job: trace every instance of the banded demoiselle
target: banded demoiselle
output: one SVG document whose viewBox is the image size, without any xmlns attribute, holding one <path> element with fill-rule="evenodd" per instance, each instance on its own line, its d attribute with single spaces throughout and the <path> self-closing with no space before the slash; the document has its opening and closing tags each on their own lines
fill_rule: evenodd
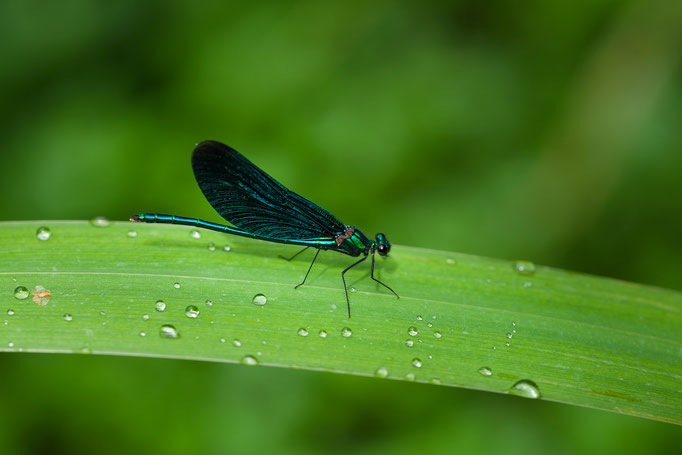
<svg viewBox="0 0 682 455">
<path fill-rule="evenodd" d="M 345 224 L 325 209 L 285 187 L 231 147 L 215 141 L 204 141 L 196 146 L 192 155 L 192 168 L 199 187 L 210 204 L 231 226 L 218 224 L 193 218 L 147 213 L 133 216 L 129 220 L 137 222 L 177 224 L 197 227 L 266 241 L 303 246 L 304 248 L 287 260 L 292 259 L 310 247 L 318 249 L 303 280 L 295 288 L 304 284 L 321 250 L 332 250 L 355 257 L 363 256 L 341 272 L 347 302 L 348 314 L 350 319 L 350 303 L 344 274 L 367 259 L 370 254 L 372 259 L 370 277 L 390 291 L 399 298 L 398 294 L 374 276 L 375 253 L 385 257 L 392 247 L 384 233 L 378 233 L 372 241 L 354 226 Z"/>
</svg>

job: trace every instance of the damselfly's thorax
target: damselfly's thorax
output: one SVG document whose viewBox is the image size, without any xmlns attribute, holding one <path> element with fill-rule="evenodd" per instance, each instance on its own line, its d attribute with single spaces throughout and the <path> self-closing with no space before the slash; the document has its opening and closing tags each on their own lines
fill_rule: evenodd
<svg viewBox="0 0 682 455">
<path fill-rule="evenodd" d="M 390 250 L 390 244 L 385 235 L 381 233 L 377 234 L 375 240 L 371 240 L 358 229 L 353 226 L 347 225 L 345 231 L 337 235 L 335 239 L 337 247 L 336 250 L 353 256 L 358 256 L 363 253 L 366 254 L 377 252 L 384 257 Z"/>
</svg>

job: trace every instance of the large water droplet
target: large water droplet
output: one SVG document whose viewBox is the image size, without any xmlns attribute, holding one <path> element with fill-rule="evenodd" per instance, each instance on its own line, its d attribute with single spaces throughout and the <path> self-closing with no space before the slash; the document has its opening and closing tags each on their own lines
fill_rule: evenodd
<svg viewBox="0 0 682 455">
<path fill-rule="evenodd" d="M 487 367 L 482 367 L 478 369 L 478 371 L 479 373 L 484 376 L 492 376 L 493 373 L 491 369 Z"/>
<path fill-rule="evenodd" d="M 253 356 L 249 355 L 245 355 L 241 360 L 241 363 L 247 365 L 256 365 L 258 364 L 258 360 Z"/>
<path fill-rule="evenodd" d="M 533 275 L 536 270 L 535 264 L 533 262 L 525 260 L 518 260 L 513 263 L 513 267 L 516 272 L 522 275 Z"/>
<path fill-rule="evenodd" d="M 253 298 L 252 303 L 255 305 L 259 306 L 263 306 L 267 303 L 267 299 L 265 295 L 261 294 L 256 294 Z"/>
<path fill-rule="evenodd" d="M 325 338 L 329 335 L 328 334 L 326 330 L 320 330 L 319 333 L 319 337 L 324 338 Z"/>
<path fill-rule="evenodd" d="M 380 378 L 386 378 L 388 375 L 388 370 L 384 367 L 380 367 L 375 371 L 374 376 Z"/>
<path fill-rule="evenodd" d="M 429 322 L 427 323 L 427 327 L 431 328 L 433 325 L 433 323 Z"/>
<path fill-rule="evenodd" d="M 164 301 L 160 300 L 159 300 L 155 303 L 155 307 L 156 311 L 162 312 L 165 311 L 166 307 L 166 303 Z"/>
<path fill-rule="evenodd" d="M 418 315 L 416 319 L 419 321 L 422 321 L 423 319 L 424 318 L 420 315 Z"/>
<path fill-rule="evenodd" d="M 65 314 L 64 315 L 64 320 L 68 321 L 72 321 L 73 318 L 71 314 L 67 313 Z"/>
<path fill-rule="evenodd" d="M 44 241 L 50 239 L 51 235 L 51 232 L 49 228 L 44 226 L 42 226 L 37 229 L 36 234 L 37 239 Z"/>
<path fill-rule="evenodd" d="M 25 299 L 29 296 L 29 292 L 27 288 L 23 286 L 19 286 L 15 288 L 14 293 L 15 298 L 21 300 Z"/>
<path fill-rule="evenodd" d="M 532 399 L 540 398 L 540 392 L 538 387 L 533 381 L 527 380 L 520 380 L 511 387 L 508 392 L 510 394 Z"/>
<path fill-rule="evenodd" d="M 440 332 L 436 331 L 435 330 L 434 334 L 433 334 L 436 339 L 440 339 L 442 336 L 442 334 Z"/>
<path fill-rule="evenodd" d="M 194 229 L 192 229 L 189 234 L 191 238 L 195 239 L 199 239 L 201 238 L 201 234 L 198 230 Z"/>
<path fill-rule="evenodd" d="M 174 326 L 169 324 L 165 324 L 160 327 L 160 331 L 159 334 L 162 338 L 168 338 L 172 339 L 179 338 L 180 335 Z"/>
<path fill-rule="evenodd" d="M 344 327 L 341 332 L 341 335 L 346 338 L 348 338 L 352 336 L 352 331 L 350 328 L 346 327 Z"/>
<path fill-rule="evenodd" d="M 417 368 L 421 368 L 423 364 L 421 360 L 417 358 L 414 358 L 411 363 L 412 363 L 413 366 Z"/>
<path fill-rule="evenodd" d="M 52 296 L 51 291 L 40 285 L 37 285 L 31 289 L 32 298 L 33 302 L 40 306 L 44 306 L 48 304 Z"/>
<path fill-rule="evenodd" d="M 411 336 L 416 336 L 418 333 L 418 329 L 413 326 L 412 326 L 408 328 L 408 334 Z"/>
<path fill-rule="evenodd" d="M 178 282 L 175 282 L 173 285 L 173 286 L 175 289 L 179 289 L 181 286 L 182 285 Z"/>
<path fill-rule="evenodd" d="M 7 312 L 8 315 L 11 316 L 15 314 L 14 310 L 10 309 L 8 309 Z"/>
<path fill-rule="evenodd" d="M 89 221 L 91 226 L 96 227 L 106 227 L 110 226 L 110 222 L 107 218 L 102 216 L 99 216 L 94 218 Z"/>
<path fill-rule="evenodd" d="M 309 333 L 305 328 L 299 328 L 297 332 L 298 335 L 303 337 L 307 337 Z"/>
<path fill-rule="evenodd" d="M 223 251 L 227 252 L 231 251 L 231 247 L 227 245 L 226 244 L 223 248 Z"/>
<path fill-rule="evenodd" d="M 185 311 L 185 315 L 189 318 L 196 318 L 199 316 L 200 312 L 197 306 L 193 305 L 190 305 L 186 307 Z"/>
</svg>

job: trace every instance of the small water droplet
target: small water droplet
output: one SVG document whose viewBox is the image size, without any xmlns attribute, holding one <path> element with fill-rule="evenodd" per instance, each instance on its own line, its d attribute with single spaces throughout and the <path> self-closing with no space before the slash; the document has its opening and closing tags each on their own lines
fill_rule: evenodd
<svg viewBox="0 0 682 455">
<path fill-rule="evenodd" d="M 31 289 L 32 298 L 33 302 L 40 306 L 44 306 L 48 304 L 52 296 L 51 291 L 40 285 L 37 285 Z"/>
<path fill-rule="evenodd" d="M 324 338 L 326 338 L 328 334 L 326 330 L 320 330 L 319 333 L 319 337 Z"/>
<path fill-rule="evenodd" d="M 205 305 L 209 307 L 213 306 L 213 301 L 209 299 L 208 298 L 205 302 Z"/>
<path fill-rule="evenodd" d="M 19 286 L 15 288 L 14 293 L 14 297 L 17 299 L 21 300 L 25 299 L 29 296 L 29 292 L 27 288 L 23 286 Z"/>
<path fill-rule="evenodd" d="M 226 244 L 223 248 L 223 251 L 227 252 L 231 251 L 231 247 L 227 245 Z"/>
<path fill-rule="evenodd" d="M 351 287 L 350 290 L 351 293 L 353 293 L 357 292 L 357 289 L 353 287 Z"/>
<path fill-rule="evenodd" d="M 433 332 L 435 333 L 433 334 L 436 339 L 440 339 L 442 336 L 442 334 L 440 332 L 436 331 L 437 332 Z"/>
<path fill-rule="evenodd" d="M 233 341 L 233 345 L 236 347 L 241 347 L 242 345 L 242 344 L 238 339 L 234 339 Z"/>
<path fill-rule="evenodd" d="M 516 322 L 512 322 L 511 324 L 513 328 L 514 327 L 516 326 Z"/>
<path fill-rule="evenodd" d="M 146 332 L 142 331 L 138 334 L 142 337 L 145 337 L 146 336 Z"/>
<path fill-rule="evenodd" d="M 105 217 L 101 216 L 97 216 L 89 221 L 90 225 L 94 227 L 107 227 L 111 224 L 109 220 Z"/>
<path fill-rule="evenodd" d="M 509 347 L 510 345 L 509 341 L 508 343 L 507 341 L 505 344 L 506 347 Z"/>
<path fill-rule="evenodd" d="M 197 306 L 193 305 L 190 305 L 186 307 L 185 311 L 185 315 L 189 318 L 196 318 L 199 316 L 200 312 Z"/>
<path fill-rule="evenodd" d="M 173 286 L 175 289 L 179 289 L 181 286 L 182 285 L 178 282 L 175 282 L 173 285 Z"/>
<path fill-rule="evenodd" d="M 159 300 L 155 303 L 155 307 L 156 311 L 162 312 L 165 311 L 166 307 L 166 303 L 164 301 L 160 300 Z"/>
<path fill-rule="evenodd" d="M 496 350 L 496 346 L 492 346 L 492 350 Z"/>
<path fill-rule="evenodd" d="M 215 244 L 213 242 L 209 242 L 208 245 L 208 250 L 211 251 L 215 251 L 216 247 L 215 249 Z"/>
<path fill-rule="evenodd" d="M 66 314 L 65 313 L 63 317 L 64 319 L 64 320 L 68 321 L 72 321 L 73 318 L 71 314 L 67 313 Z"/>
<path fill-rule="evenodd" d="M 410 382 L 414 382 L 416 378 L 414 374 L 415 373 L 407 373 L 404 378 L 406 381 Z"/>
<path fill-rule="evenodd" d="M 405 345 L 408 347 L 412 347 L 414 344 L 413 340 L 411 339 L 409 339 L 405 341 Z"/>
<path fill-rule="evenodd" d="M 422 321 L 423 319 L 424 318 L 420 315 L 418 315 L 416 319 L 419 321 Z"/>
<path fill-rule="evenodd" d="M 13 342 L 9 342 L 8 345 L 10 347 L 14 347 L 14 343 Z"/>
<path fill-rule="evenodd" d="M 511 339 L 513 335 L 511 334 L 513 333 L 509 332 L 506 334 L 506 338 Z"/>
<path fill-rule="evenodd" d="M 149 315 L 147 314 L 143 314 L 142 317 L 142 319 L 146 321 L 147 320 L 149 319 Z"/>
<path fill-rule="evenodd" d="M 418 329 L 413 326 L 412 326 L 408 328 L 408 334 L 411 336 L 416 336 L 418 333 Z"/>
<path fill-rule="evenodd" d="M 265 295 L 261 294 L 256 294 L 253 298 L 252 303 L 255 305 L 259 306 L 263 306 L 267 303 L 267 299 Z"/>
<path fill-rule="evenodd" d="M 194 239 L 199 239 L 201 238 L 201 234 L 198 230 L 194 230 L 194 229 L 190 231 L 190 237 Z"/>
<path fill-rule="evenodd" d="M 341 332 L 341 335 L 346 338 L 348 338 L 352 336 L 352 331 L 350 328 L 346 327 L 344 327 Z"/>
<path fill-rule="evenodd" d="M 433 325 L 430 321 L 428 324 L 427 322 L 427 327 L 431 328 Z"/>
<path fill-rule="evenodd" d="M 131 238 L 136 238 L 138 236 L 138 232 L 133 230 L 129 231 L 128 230 L 127 236 Z"/>
<path fill-rule="evenodd" d="M 446 261 L 446 263 L 452 265 L 456 263 L 456 261 L 455 260 L 451 258 L 447 258 Z"/>
<path fill-rule="evenodd" d="M 245 355 L 241 360 L 241 363 L 247 365 L 256 365 L 258 364 L 258 360 L 253 356 L 249 355 Z"/>
<path fill-rule="evenodd" d="M 413 366 L 417 368 L 421 368 L 422 366 L 423 365 L 421 360 L 417 358 L 414 358 L 411 363 L 412 363 Z"/>
<path fill-rule="evenodd" d="M 226 341 L 226 339 L 224 338 L 220 338 L 220 342 L 223 343 L 227 342 Z"/>
<path fill-rule="evenodd" d="M 15 313 L 12 309 L 8 309 L 7 312 L 8 315 L 11 316 L 15 314 Z"/>
<path fill-rule="evenodd" d="M 535 273 L 536 269 L 535 265 L 533 262 L 525 260 L 518 260 L 513 263 L 513 267 L 516 272 L 522 275 L 531 275 Z"/>
<path fill-rule="evenodd" d="M 309 331 L 304 328 L 299 328 L 297 332 L 298 335 L 302 337 L 307 337 L 309 333 L 307 332 Z"/>
<path fill-rule="evenodd" d="M 37 229 L 36 234 L 37 239 L 44 241 L 48 240 L 51 236 L 51 232 L 49 228 L 44 226 L 42 226 Z"/>
<path fill-rule="evenodd" d="M 179 338 L 180 335 L 174 326 L 169 324 L 165 324 L 160 327 L 160 330 L 159 335 L 163 338 L 167 338 L 174 339 Z"/>
<path fill-rule="evenodd" d="M 492 376 L 493 373 L 491 369 L 487 367 L 482 367 L 478 369 L 478 371 L 479 373 L 484 376 Z"/>
<path fill-rule="evenodd" d="M 374 376 L 380 378 L 386 378 L 388 375 L 388 370 L 384 367 L 380 367 L 375 371 Z"/>
<path fill-rule="evenodd" d="M 508 392 L 509 394 L 523 397 L 527 398 L 534 399 L 540 398 L 540 392 L 538 386 L 533 381 L 527 380 L 520 380 L 511 387 Z"/>
<path fill-rule="evenodd" d="M 514 328 L 512 331 L 513 334 L 516 334 L 516 330 Z"/>
<path fill-rule="evenodd" d="M 439 385 L 441 384 L 441 380 L 437 378 L 432 378 L 430 381 L 432 384 Z"/>
<path fill-rule="evenodd" d="M 525 288 L 529 288 L 533 286 L 533 283 L 531 282 L 526 282 L 521 285 Z"/>
<path fill-rule="evenodd" d="M 104 316 L 107 314 L 103 311 L 100 311 L 99 314 L 100 316 Z"/>
</svg>

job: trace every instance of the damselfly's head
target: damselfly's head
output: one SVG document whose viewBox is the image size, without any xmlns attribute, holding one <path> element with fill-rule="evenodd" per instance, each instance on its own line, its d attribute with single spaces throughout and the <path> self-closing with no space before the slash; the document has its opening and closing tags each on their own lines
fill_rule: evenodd
<svg viewBox="0 0 682 455">
<path fill-rule="evenodd" d="M 384 233 L 377 233 L 375 239 L 376 247 L 375 245 L 376 250 L 381 256 L 385 256 L 390 252 L 391 246 Z"/>
</svg>

